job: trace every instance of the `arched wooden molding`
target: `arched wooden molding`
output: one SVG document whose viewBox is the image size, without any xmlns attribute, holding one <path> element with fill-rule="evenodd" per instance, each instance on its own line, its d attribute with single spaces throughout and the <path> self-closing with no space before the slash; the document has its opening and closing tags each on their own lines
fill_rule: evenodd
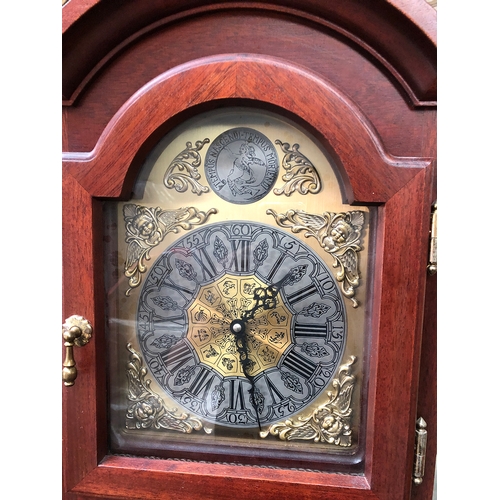
<svg viewBox="0 0 500 500">
<path fill-rule="evenodd" d="M 161 75 L 140 90 L 127 101 L 107 126 L 93 151 L 89 153 L 65 154 L 63 158 L 66 167 L 85 189 L 99 197 L 126 197 L 140 165 L 130 168 L 143 144 L 167 122 L 187 109 L 215 100 L 246 99 L 283 108 L 308 123 L 329 150 L 338 160 L 345 202 L 379 203 L 389 199 L 422 169 L 430 164 L 425 159 L 401 158 L 393 157 L 385 152 L 373 127 L 356 105 L 329 83 L 317 75 L 275 58 L 240 54 L 200 59 L 176 68 Z M 95 167 L 103 174 L 95 178 Z M 128 147 L 122 148 L 124 136 Z M 317 97 L 313 100 L 309 99 L 311 93 Z M 217 85 L 223 79 L 224 86 Z M 208 76 L 218 75 L 217 79 Z"/>
<path fill-rule="evenodd" d="M 159 29 L 182 22 L 187 22 L 200 16 L 222 11 L 245 12 L 262 12 L 282 18 L 289 18 L 292 22 L 315 26 L 318 31 L 328 30 L 335 36 L 347 39 L 376 60 L 398 81 L 415 106 L 427 106 L 436 102 L 436 49 L 435 11 L 425 2 L 420 3 L 408 0 L 335 0 L 317 0 L 286 2 L 215 2 L 208 4 L 200 0 L 190 2 L 184 10 L 175 0 L 165 0 L 161 2 L 135 2 L 130 0 L 118 3 L 90 1 L 78 3 L 74 0 L 63 6 L 63 101 L 70 106 L 93 78 L 123 50 Z"/>
</svg>

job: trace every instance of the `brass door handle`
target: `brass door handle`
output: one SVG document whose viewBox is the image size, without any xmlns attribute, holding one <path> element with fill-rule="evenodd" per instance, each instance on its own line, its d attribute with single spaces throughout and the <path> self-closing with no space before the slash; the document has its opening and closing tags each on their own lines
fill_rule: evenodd
<svg viewBox="0 0 500 500">
<path fill-rule="evenodd" d="M 63 363 L 62 378 L 65 386 L 73 386 L 77 375 L 76 365 L 73 354 L 73 346 L 81 347 L 87 344 L 91 338 L 93 330 L 91 324 L 83 316 L 74 315 L 66 319 L 66 320 L 62 327 L 62 333 L 66 350 L 65 359 Z"/>
</svg>

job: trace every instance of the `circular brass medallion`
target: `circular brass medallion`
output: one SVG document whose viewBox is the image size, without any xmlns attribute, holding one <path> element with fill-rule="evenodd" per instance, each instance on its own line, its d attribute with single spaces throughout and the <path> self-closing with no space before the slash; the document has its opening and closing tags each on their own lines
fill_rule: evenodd
<svg viewBox="0 0 500 500">
<path fill-rule="evenodd" d="M 273 187 L 277 179 L 279 171 L 279 159 L 275 148 L 270 140 L 263 134 L 251 128 L 238 127 L 226 131 L 218 136 L 212 143 L 208 149 L 205 160 L 205 174 L 208 182 L 215 193 L 223 199 L 229 202 L 239 204 L 246 204 L 255 202 L 263 198 Z"/>
</svg>

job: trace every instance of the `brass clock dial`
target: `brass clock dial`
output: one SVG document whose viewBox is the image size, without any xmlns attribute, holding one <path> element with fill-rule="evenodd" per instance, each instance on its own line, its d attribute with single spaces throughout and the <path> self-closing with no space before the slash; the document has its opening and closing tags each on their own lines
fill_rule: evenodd
<svg viewBox="0 0 500 500">
<path fill-rule="evenodd" d="M 344 352 L 346 331 L 345 309 L 340 291 L 330 270 L 314 252 L 294 236 L 268 225 L 246 221 L 227 221 L 198 228 L 178 239 L 156 259 L 141 290 L 137 312 L 138 338 L 145 360 L 157 382 L 171 398 L 199 417 L 221 425 L 249 427 L 274 423 L 295 414 L 314 400 L 327 386 L 334 374 Z M 230 327 L 237 320 L 245 330 L 246 353 L 250 365 L 247 378 L 237 346 L 237 337 Z M 259 292 L 278 284 L 283 284 L 268 300 L 259 301 Z"/>
<path fill-rule="evenodd" d="M 337 454 L 359 459 L 362 414 L 363 352 L 365 343 L 367 251 L 369 236 L 369 209 L 343 205 L 334 161 L 311 134 L 278 114 L 245 108 L 228 108 L 197 115 L 168 133 L 151 152 L 137 180 L 132 200 L 107 203 L 107 275 L 110 359 L 110 387 L 112 448 L 117 451 L 170 455 L 181 448 L 188 455 L 228 444 L 261 453 L 293 451 L 297 453 L 326 453 L 329 461 Z M 252 456 L 253 451 L 242 451 L 242 456 Z"/>
</svg>

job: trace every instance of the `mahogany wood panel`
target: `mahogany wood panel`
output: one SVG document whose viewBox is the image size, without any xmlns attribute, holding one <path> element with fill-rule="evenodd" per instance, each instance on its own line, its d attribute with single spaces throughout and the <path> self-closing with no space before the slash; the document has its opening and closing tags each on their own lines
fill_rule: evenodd
<svg viewBox="0 0 500 500">
<path fill-rule="evenodd" d="M 233 98 L 248 99 L 281 107 L 301 118 L 314 130 L 333 156 L 337 157 L 344 182 L 344 196 L 348 202 L 367 203 L 384 202 L 411 179 L 417 170 L 427 165 L 427 160 L 396 158 L 384 152 L 374 129 L 356 106 L 328 83 L 298 67 L 270 58 L 239 55 L 204 59 L 177 68 L 161 76 L 130 99 L 108 125 L 95 149 L 90 154 L 64 155 L 68 168 L 84 187 L 100 197 L 114 197 L 127 195 L 122 189 L 126 186 L 130 188 L 133 174 L 129 168 L 143 143 L 169 119 L 187 108 L 212 101 Z M 96 167 L 101 171 L 101 176 L 95 177 Z"/>
<path fill-rule="evenodd" d="M 425 113 L 414 113 L 403 78 L 393 68 L 389 54 L 380 53 L 348 31 L 342 29 L 326 18 L 320 18 L 280 7 L 279 11 L 258 11 L 256 4 L 228 3 L 224 9 L 206 6 L 195 11 L 161 20 L 131 34 L 131 26 L 136 26 L 136 22 L 121 27 L 127 17 L 121 10 L 108 19 L 111 24 L 99 29 L 103 22 L 84 20 L 69 27 L 63 40 L 64 54 L 64 73 L 83 72 L 79 81 L 82 92 L 76 105 L 66 110 L 69 134 L 65 137 L 64 150 L 69 151 L 91 151 L 106 124 L 128 98 L 156 76 L 178 65 L 197 58 L 227 53 L 252 53 L 272 56 L 290 60 L 324 76 L 358 104 L 376 128 L 388 150 L 394 155 L 427 156 L 419 139 L 426 123 Z M 92 60 L 94 65 L 92 71 L 85 62 L 92 52 L 92 41 L 96 37 L 99 41 L 99 53 Z M 120 36 L 121 45 L 105 52 L 103 47 L 108 47 L 111 32 L 115 43 Z M 394 30 L 384 24 L 380 31 L 388 38 Z M 338 22 L 338 16 L 330 12 L 329 17 Z M 75 32 L 79 35 L 78 43 L 74 42 Z M 80 54 L 80 44 L 85 50 L 85 55 Z"/>
<path fill-rule="evenodd" d="M 427 500 L 433 498 L 435 473 L 436 472 L 437 436 L 437 317 L 437 274 L 427 276 L 426 283 L 425 306 L 422 336 L 421 359 L 417 408 L 417 418 L 423 417 L 427 424 L 427 449 L 424 480 L 421 485 L 413 485 L 411 500 Z M 436 168 L 433 168 L 433 175 L 432 202 L 437 201 L 437 176 Z"/>
<path fill-rule="evenodd" d="M 145 500 L 162 499 L 213 499 L 230 500 L 236 498 L 251 498 L 257 500 L 266 500 L 271 498 L 312 499 L 323 497 L 336 499 L 335 490 L 341 494 L 343 498 L 355 500 L 376 498 L 369 490 L 369 486 L 365 478 L 358 476 L 345 476 L 304 471 L 282 470 L 207 463 L 197 465 L 189 462 L 141 459 L 109 456 L 76 488 L 75 492 L 90 493 Z M 127 473 L 132 467 L 136 468 L 133 475 Z M 307 488 L 300 487 L 307 484 Z"/>
<path fill-rule="evenodd" d="M 427 424 L 427 448 L 424 480 L 421 485 L 413 485 L 411 500 L 427 500 L 433 497 L 437 447 L 437 410 L 436 406 L 437 394 L 437 328 L 436 319 L 437 313 L 436 309 L 437 301 L 437 275 L 427 277 L 424 323 L 421 353 L 421 363 L 419 385 L 419 393 L 417 411 L 417 418 L 423 417 Z"/>
<path fill-rule="evenodd" d="M 87 317 L 95 327 L 91 343 L 74 351 L 79 375 L 74 387 L 64 388 L 63 449 L 65 498 L 71 500 L 97 498 L 175 499 L 276 498 L 277 493 L 292 500 L 316 498 L 402 500 L 410 497 L 415 423 L 418 387 L 433 383 L 419 373 L 424 311 L 429 216 L 435 169 L 435 110 L 426 99 L 434 98 L 435 64 L 435 27 L 426 13 L 409 0 L 361 2 L 357 0 L 286 2 L 287 6 L 303 10 L 299 17 L 282 2 L 230 2 L 208 14 L 200 1 L 175 2 L 155 0 L 139 3 L 121 2 L 120 10 L 108 3 L 71 0 L 63 17 L 66 46 L 63 89 L 79 97 L 63 110 L 63 269 L 63 319 L 75 313 Z M 206 108 L 237 103 L 248 103 L 286 112 L 311 129 L 340 165 L 344 198 L 350 203 L 377 204 L 372 310 L 370 318 L 372 337 L 367 361 L 369 369 L 365 476 L 207 463 L 182 461 L 108 456 L 107 427 L 105 326 L 102 251 L 103 226 L 101 199 L 127 198 L 144 158 L 155 141 L 181 121 Z M 236 31 L 223 56 L 223 33 L 214 37 L 214 29 L 222 19 Z M 191 31 L 200 45 L 194 48 L 184 39 L 174 46 L 174 38 Z M 228 54 L 248 44 L 263 44 L 255 54 Z M 423 336 L 424 353 L 432 352 L 432 337 Z M 433 410 L 433 394 L 418 403 Z M 268 46 L 259 38 L 277 28 Z M 197 15 L 183 16 L 187 8 L 198 8 Z M 432 317 L 432 295 L 426 309 Z M 250 39 L 251 29 L 257 28 L 255 40 Z M 129 45 L 123 41 L 140 33 Z"/>
<path fill-rule="evenodd" d="M 106 368 L 104 317 L 103 275 L 101 266 L 102 258 L 100 220 L 101 203 L 93 198 L 63 168 L 63 225 L 63 320 L 74 314 L 83 315 L 94 327 L 93 336 L 87 345 L 81 348 L 74 347 L 77 372 L 77 377 L 74 387 L 63 387 L 63 456 L 71 459 L 72 467 L 64 467 L 65 481 L 68 485 L 76 483 L 92 470 L 107 450 Z"/>
<path fill-rule="evenodd" d="M 422 292 L 425 288 L 428 239 L 426 226 L 431 199 L 429 186 L 432 178 L 431 168 L 421 172 L 380 209 L 382 213 L 382 221 L 377 233 L 377 250 L 375 274 L 374 303 L 372 326 L 373 336 L 371 349 L 377 353 L 377 362 L 371 365 L 369 379 L 377 385 L 370 391 L 368 405 L 368 443 L 373 446 L 372 453 L 368 452 L 367 474 L 374 491 L 380 492 L 380 498 L 386 498 L 382 492 L 391 491 L 389 498 L 408 498 L 410 490 L 413 460 L 416 401 L 415 395 L 418 385 L 421 333 L 424 306 Z M 388 463 L 397 464 L 389 473 Z M 405 476 L 409 480 L 399 480 Z"/>
<path fill-rule="evenodd" d="M 299 16 L 337 25 L 339 30 L 349 34 L 351 38 L 374 48 L 374 53 L 394 66 L 393 73 L 409 80 L 407 84 L 409 92 L 420 94 L 415 100 L 436 101 L 435 51 L 436 39 L 435 12 L 425 1 L 420 3 L 410 0 L 374 0 L 367 2 L 360 0 L 307 0 L 208 2 L 197 0 L 184 1 L 181 5 L 174 0 L 155 0 L 142 5 L 130 0 L 120 2 L 119 8 L 110 2 L 97 2 L 93 0 L 87 0 L 69 5 L 63 12 L 63 32 L 68 41 L 63 47 L 63 63 L 66 69 L 63 84 L 63 98 L 69 99 L 81 82 L 94 69 L 95 65 L 124 40 L 151 25 L 203 12 L 233 9 L 257 9 L 263 12 L 294 12 Z M 78 67 L 67 63 L 68 58 L 68 46 L 79 61 Z"/>
</svg>

